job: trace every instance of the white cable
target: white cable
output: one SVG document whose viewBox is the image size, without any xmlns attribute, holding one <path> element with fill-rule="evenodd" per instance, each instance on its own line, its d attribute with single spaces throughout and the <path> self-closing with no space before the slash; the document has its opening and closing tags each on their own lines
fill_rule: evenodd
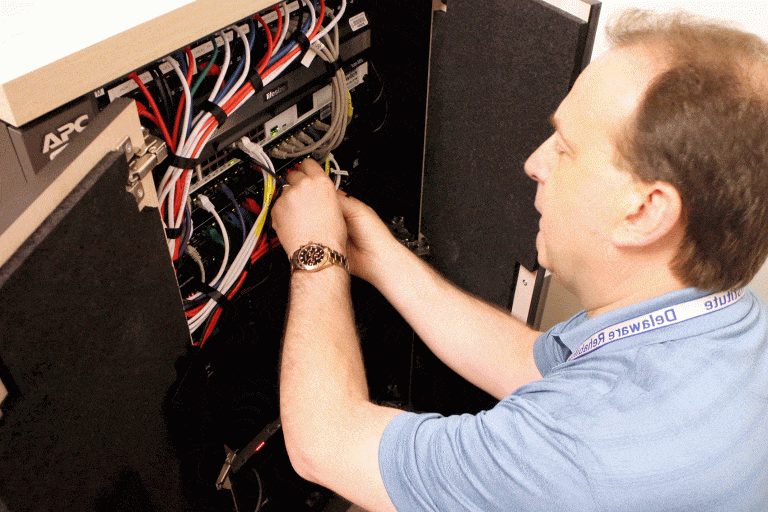
<svg viewBox="0 0 768 512">
<path fill-rule="evenodd" d="M 287 7 L 287 2 L 283 2 L 279 7 L 284 11 L 283 18 L 283 27 L 278 42 L 275 43 L 273 50 L 273 54 L 277 52 L 280 48 L 285 40 L 288 31 L 290 19 L 290 14 Z"/>
<path fill-rule="evenodd" d="M 178 144 L 178 146 L 183 146 L 186 139 L 188 127 L 192 109 L 191 93 L 186 79 L 177 61 L 170 56 L 166 56 L 165 61 L 172 66 L 181 82 L 185 98 L 185 113 L 182 122 L 182 130 Z"/>
<path fill-rule="evenodd" d="M 265 223 L 271 195 L 266 193 L 267 185 L 273 185 L 273 177 L 268 173 L 262 170 L 265 186 L 265 193 L 263 199 L 262 209 L 253 227 L 247 237 L 243 245 L 230 266 L 220 284 L 215 288 L 221 293 L 225 295 L 238 279 L 246 265 L 259 239 Z M 268 157 L 261 146 L 244 137 L 236 144 L 258 162 L 273 173 L 275 172 L 274 165 Z M 218 305 L 215 301 L 209 300 L 206 304 L 193 318 L 189 319 L 190 332 L 194 333 L 206 320 Z M 261 225 L 262 230 L 258 229 Z"/>
<path fill-rule="evenodd" d="M 242 28 L 236 25 L 232 25 L 231 28 L 240 36 L 245 48 L 245 65 L 243 66 L 243 70 L 240 76 L 234 86 L 230 88 L 226 95 L 218 102 L 219 106 L 225 104 L 240 88 L 245 81 L 250 70 L 250 59 L 251 49 L 246 34 Z"/>
<path fill-rule="evenodd" d="M 269 200 L 271 196 L 265 194 L 261 213 L 260 213 L 254 226 L 248 235 L 245 242 L 228 270 L 221 283 L 216 288 L 219 292 L 225 295 L 234 284 L 241 274 L 255 247 L 259 239 L 261 232 L 257 226 L 263 226 L 268 212 Z M 190 332 L 194 333 L 204 322 L 217 306 L 215 301 L 209 300 L 200 312 L 189 321 Z M 268 181 L 271 183 L 272 177 L 264 171 L 262 171 L 266 185 Z"/>
<path fill-rule="evenodd" d="M 223 30 L 217 33 L 222 39 L 225 47 L 225 54 L 223 63 L 220 69 L 220 73 L 215 85 L 208 98 L 208 101 L 213 101 L 220 89 L 229 66 L 231 51 L 228 39 L 224 31 Z"/>
<path fill-rule="evenodd" d="M 319 32 L 313 40 L 318 40 L 330 32 L 330 30 L 337 26 L 346 9 L 347 5 L 347 0 L 342 0 L 339 12 L 324 29 Z"/>
<path fill-rule="evenodd" d="M 192 122 L 192 130 L 177 150 L 178 155 L 185 158 L 197 158 L 215 131 L 208 129 L 209 119 L 213 116 L 207 112 L 200 112 Z M 185 170 L 169 167 L 159 186 L 160 201 L 166 200 L 168 204 L 168 223 L 170 228 L 178 228 L 183 220 L 183 208 L 175 215 L 173 209 L 175 201 L 175 184 Z M 219 92 L 230 63 L 231 55 L 231 48 L 225 32 L 221 30 L 217 35 L 221 36 L 225 49 L 224 60 L 216 83 L 208 99 L 212 101 Z M 231 99 L 244 83 L 250 69 L 250 51 L 245 51 L 246 61 L 241 74 L 234 85 L 218 103 L 220 107 Z M 287 4 L 283 2 L 278 8 L 283 12 L 284 25 L 281 35 L 273 50 L 273 54 L 283 45 L 290 25 L 290 15 Z M 312 42 L 317 41 L 337 25 L 346 9 L 346 0 L 342 0 L 341 8 L 330 24 L 312 38 Z M 299 51 L 262 80 L 265 86 L 275 79 L 298 57 Z M 323 21 L 317 18 L 317 14 L 310 0 L 301 0 L 309 9 L 311 18 L 308 34 L 315 30 L 315 26 Z M 233 25 L 232 29 L 238 34 L 246 48 L 249 48 L 246 33 L 239 27 Z M 261 156 L 257 161 L 261 162 L 274 173 L 274 168 L 268 156 L 261 150 Z M 233 112 L 254 95 L 255 91 L 250 91 L 232 108 Z M 188 173 L 184 188 L 184 197 L 188 197 L 192 173 Z M 173 255 L 175 241 L 169 240 L 169 249 Z M 346 112 L 346 98 L 342 98 L 339 106 L 344 105 L 343 111 Z M 265 173 L 265 180 L 272 178 Z M 336 57 L 339 47 L 336 45 Z M 190 125 L 186 122 L 185 129 Z M 337 135 L 332 140 L 338 139 Z"/>
<path fill-rule="evenodd" d="M 216 275 L 208 285 L 213 286 L 221 279 L 227 266 L 229 255 L 230 246 L 228 234 L 225 226 L 217 211 L 207 196 L 199 193 L 198 198 L 201 202 L 201 206 L 213 216 L 220 226 L 224 244 L 224 249 L 225 251 L 221 267 Z"/>
<path fill-rule="evenodd" d="M 201 273 L 200 281 L 205 283 L 205 270 L 201 255 L 199 253 L 196 248 L 188 244 L 185 251 L 198 265 Z"/>
</svg>

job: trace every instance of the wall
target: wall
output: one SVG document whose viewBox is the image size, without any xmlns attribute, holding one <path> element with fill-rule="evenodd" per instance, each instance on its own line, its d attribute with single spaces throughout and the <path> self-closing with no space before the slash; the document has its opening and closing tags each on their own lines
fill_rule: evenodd
<svg viewBox="0 0 768 512">
<path fill-rule="evenodd" d="M 608 48 L 605 36 L 605 25 L 612 15 L 626 8 L 633 7 L 649 8 L 662 11 L 683 10 L 710 17 L 728 20 L 746 30 L 755 33 L 768 40 L 768 0 L 728 0 L 724 1 L 700 0 L 696 1 L 690 0 L 603 0 L 597 36 L 592 57 L 598 56 Z M 567 319 L 581 309 L 577 299 L 554 280 L 550 284 L 543 314 L 541 328 L 546 329 L 559 322 Z M 768 264 L 761 269 L 751 285 L 763 299 L 768 302 Z"/>
</svg>

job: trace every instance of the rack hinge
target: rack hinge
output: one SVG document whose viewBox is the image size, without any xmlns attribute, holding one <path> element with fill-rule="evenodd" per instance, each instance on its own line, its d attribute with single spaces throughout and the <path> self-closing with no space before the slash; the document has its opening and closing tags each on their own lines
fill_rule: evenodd
<svg viewBox="0 0 768 512">
<path fill-rule="evenodd" d="M 126 187 L 127 191 L 133 194 L 141 210 L 144 205 L 144 201 L 147 193 L 144 181 L 155 167 L 164 161 L 168 154 L 167 146 L 164 141 L 146 132 L 144 134 L 144 145 L 135 152 L 129 162 L 129 166 L 128 183 Z"/>
</svg>

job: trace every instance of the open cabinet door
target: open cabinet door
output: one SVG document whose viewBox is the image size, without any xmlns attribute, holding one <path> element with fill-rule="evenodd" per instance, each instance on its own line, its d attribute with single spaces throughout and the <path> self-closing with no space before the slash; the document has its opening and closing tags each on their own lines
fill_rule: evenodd
<svg viewBox="0 0 768 512">
<path fill-rule="evenodd" d="M 190 510 L 181 486 L 179 461 L 170 447 L 165 402 L 176 375 L 174 364 L 189 343 L 189 334 L 156 203 L 151 177 L 144 183 L 130 173 L 146 173 L 127 162 L 146 146 L 133 101 L 117 101 L 99 115 L 71 145 L 48 165 L 55 179 L 2 234 L 2 259 L 0 270 L 0 376 L 8 395 L 3 403 L 0 430 L 0 499 L 10 512 L 29 510 Z"/>
<path fill-rule="evenodd" d="M 554 1 L 532 0 L 452 0 L 445 5 L 436 0 L 433 22 L 425 153 L 421 232 L 431 245 L 433 265 L 447 278 L 472 293 L 515 314 L 534 326 L 545 270 L 538 268 L 535 243 L 539 216 L 534 207 L 536 184 L 524 174 L 523 165 L 529 155 L 553 132 L 548 120 L 590 59 L 601 4 L 595 0 Z M 451 380 L 447 371 L 444 378 L 427 375 L 425 383 L 444 382 L 433 397 L 450 396 L 444 383 Z M 436 405 L 452 413 L 451 404 L 461 403 L 454 398 Z M 476 409 L 494 402 L 478 399 Z"/>
</svg>

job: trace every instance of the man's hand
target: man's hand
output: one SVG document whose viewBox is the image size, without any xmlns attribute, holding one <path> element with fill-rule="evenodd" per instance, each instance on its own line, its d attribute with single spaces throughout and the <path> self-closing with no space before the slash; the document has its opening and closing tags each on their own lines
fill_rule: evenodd
<svg viewBox="0 0 768 512">
<path fill-rule="evenodd" d="M 348 196 L 342 192 L 338 192 L 339 199 L 346 224 L 348 236 L 346 247 L 350 270 L 354 274 L 376 285 L 376 278 L 382 274 L 381 270 L 386 263 L 387 257 L 391 255 L 393 251 L 398 249 L 399 244 L 387 227 L 370 207 L 358 200 Z"/>
<path fill-rule="evenodd" d="M 283 188 L 282 193 L 274 205 L 272 215 L 272 225 L 277 233 L 282 245 L 289 256 L 301 246 L 310 242 L 320 243 L 346 255 L 347 229 L 339 200 L 332 181 L 324 172 L 318 163 L 310 159 L 305 159 L 298 170 L 288 174 L 287 180 L 289 185 Z"/>
</svg>

